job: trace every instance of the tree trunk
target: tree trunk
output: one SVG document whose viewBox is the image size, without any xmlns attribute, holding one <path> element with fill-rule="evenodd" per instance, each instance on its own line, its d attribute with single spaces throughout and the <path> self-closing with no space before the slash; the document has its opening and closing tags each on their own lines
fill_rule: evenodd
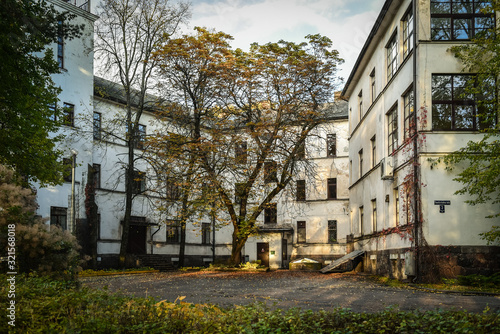
<svg viewBox="0 0 500 334">
<path fill-rule="evenodd" d="M 235 266 L 241 263 L 241 258 L 242 260 L 241 253 L 242 249 L 246 242 L 247 238 L 248 237 L 241 238 L 237 236 L 237 232 L 236 229 L 233 233 L 232 251 L 231 252 L 230 264 L 235 265 Z"/>
<path fill-rule="evenodd" d="M 130 223 L 133 199 L 134 171 L 134 156 L 135 130 L 135 126 L 132 126 L 131 119 L 131 110 L 128 110 L 127 121 L 129 125 L 129 137 L 127 141 L 128 151 L 128 165 L 126 169 L 125 186 L 125 213 L 122 228 L 122 235 L 120 248 L 119 261 L 120 267 L 124 268 L 126 264 L 126 260 L 129 236 Z"/>
<path fill-rule="evenodd" d="M 100 223 L 98 219 L 98 207 L 95 201 L 95 172 L 92 166 L 88 164 L 88 183 L 86 187 L 86 206 L 87 220 L 90 231 L 90 239 L 89 246 L 91 250 L 91 256 L 92 260 L 91 265 L 93 269 L 97 269 L 97 248 L 98 232 Z"/>
</svg>

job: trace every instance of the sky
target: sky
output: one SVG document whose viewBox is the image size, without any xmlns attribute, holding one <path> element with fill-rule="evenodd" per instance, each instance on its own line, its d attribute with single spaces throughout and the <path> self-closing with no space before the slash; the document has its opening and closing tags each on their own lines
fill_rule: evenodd
<svg viewBox="0 0 500 334">
<path fill-rule="evenodd" d="M 192 17 L 186 30 L 188 31 L 197 26 L 209 28 L 224 32 L 233 36 L 232 47 L 247 50 L 252 42 L 262 44 L 284 40 L 299 43 L 305 41 L 304 37 L 309 34 L 319 34 L 329 37 L 333 42 L 333 48 L 337 49 L 345 62 L 340 69 L 339 76 L 347 79 L 363 45 L 383 5 L 384 0 L 191 0 L 191 7 Z"/>
</svg>

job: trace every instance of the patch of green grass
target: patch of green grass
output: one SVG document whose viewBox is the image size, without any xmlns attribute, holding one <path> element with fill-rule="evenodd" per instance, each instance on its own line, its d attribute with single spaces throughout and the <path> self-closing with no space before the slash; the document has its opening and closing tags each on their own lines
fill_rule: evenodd
<svg viewBox="0 0 500 334">
<path fill-rule="evenodd" d="M 500 272 L 491 276 L 475 275 L 459 276 L 456 278 L 447 279 L 443 278 L 441 283 L 428 284 L 422 283 L 416 284 L 417 286 L 429 289 L 454 291 L 461 292 L 478 292 L 493 293 L 500 294 Z M 382 276 L 371 276 L 375 281 L 381 284 L 394 287 L 406 287 L 409 285 L 396 279 L 394 279 Z"/>
<path fill-rule="evenodd" d="M 0 332 L 27 333 L 205 333 L 475 333 L 500 333 L 500 314 L 486 310 L 482 313 L 470 313 L 462 311 L 454 311 L 404 312 L 389 308 L 380 313 L 356 313 L 346 309 L 336 309 L 330 312 L 322 311 L 303 311 L 299 309 L 284 310 L 271 310 L 261 303 L 224 309 L 213 305 L 197 305 L 182 302 L 183 296 L 173 302 L 163 301 L 159 302 L 151 298 L 132 298 L 106 291 L 79 287 L 75 282 L 55 281 L 42 277 L 18 275 L 16 279 L 16 327 L 10 327 L 3 311 L 0 320 Z M 0 291 L 0 304 L 7 305 L 7 285 L 2 283 Z M 6 281 L 6 275 L 0 275 L 1 280 Z"/>
</svg>

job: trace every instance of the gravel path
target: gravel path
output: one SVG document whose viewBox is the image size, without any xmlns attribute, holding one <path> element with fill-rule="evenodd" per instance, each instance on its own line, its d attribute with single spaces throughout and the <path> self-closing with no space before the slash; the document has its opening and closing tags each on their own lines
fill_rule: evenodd
<svg viewBox="0 0 500 334">
<path fill-rule="evenodd" d="M 500 296 L 477 296 L 429 292 L 406 288 L 397 288 L 385 286 L 374 282 L 369 277 L 353 274 L 322 274 L 314 272 L 299 272 L 283 271 L 248 273 L 240 272 L 207 272 L 174 272 L 110 276 L 86 277 L 80 279 L 83 285 L 95 288 L 107 286 L 110 291 L 119 291 L 125 294 L 143 297 L 152 296 L 159 300 L 175 301 L 178 296 L 185 296 L 184 302 L 217 304 L 221 306 L 244 305 L 255 302 L 264 302 L 272 308 L 276 307 L 284 309 L 295 307 L 316 310 L 331 310 L 338 307 L 350 309 L 357 312 L 379 312 L 390 306 L 400 310 L 411 310 L 456 309 L 479 313 L 489 306 L 492 311 L 500 311 Z"/>
</svg>

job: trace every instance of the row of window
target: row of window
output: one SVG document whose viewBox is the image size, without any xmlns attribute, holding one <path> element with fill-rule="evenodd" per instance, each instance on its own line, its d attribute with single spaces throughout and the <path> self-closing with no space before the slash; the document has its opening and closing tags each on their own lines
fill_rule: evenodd
<svg viewBox="0 0 500 334">
<path fill-rule="evenodd" d="M 386 46 L 386 76 L 387 82 L 390 81 L 397 71 L 399 64 L 399 47 L 397 31 L 395 31 Z M 403 53 L 402 55 L 404 60 L 408 57 L 413 48 L 414 41 L 413 20 L 413 11 L 411 5 L 401 20 Z M 374 67 L 370 74 L 370 95 L 369 97 L 372 105 L 377 96 L 376 87 L 376 71 Z M 363 91 L 361 90 L 358 95 L 358 100 L 359 120 L 361 120 L 364 114 L 363 101 Z"/>
<path fill-rule="evenodd" d="M 307 200 L 306 195 L 306 181 L 304 180 L 297 180 L 296 183 L 296 191 L 295 193 L 296 197 L 296 201 L 305 201 Z M 337 199 L 337 178 L 328 178 L 327 181 L 327 199 Z"/>
<path fill-rule="evenodd" d="M 181 242 L 181 226 L 179 221 L 173 220 L 167 221 L 166 230 L 166 243 L 176 244 Z M 211 244 L 211 237 L 210 239 L 211 232 L 211 228 L 210 223 L 201 223 L 201 244 L 206 245 Z"/>
<path fill-rule="evenodd" d="M 102 114 L 98 112 L 94 112 L 93 117 L 93 139 L 96 140 L 101 140 L 102 138 Z M 134 147 L 137 149 L 143 149 L 146 137 L 146 125 L 141 124 L 137 124 L 137 139 L 135 143 L 134 142 Z"/>
<path fill-rule="evenodd" d="M 246 141 L 240 141 L 235 144 L 234 149 L 234 158 L 236 164 L 247 164 L 248 160 L 248 145 Z M 326 157 L 337 157 L 337 139 L 336 134 L 327 134 L 326 141 Z M 306 159 L 305 152 L 305 145 L 302 145 L 299 149 L 297 156 L 298 159 Z M 266 169 L 271 169 L 274 167 L 270 165 L 273 162 L 267 162 L 267 167 L 265 166 Z"/>
<path fill-rule="evenodd" d="M 169 221 L 167 224 L 167 235 L 166 242 L 174 244 L 180 243 L 180 239 L 181 227 L 178 221 Z M 338 243 L 338 229 L 336 220 L 328 220 L 328 243 Z M 297 221 L 297 243 L 307 243 L 306 225 L 306 221 Z M 202 244 L 210 244 L 210 233 L 211 231 L 209 223 L 202 223 L 201 236 Z"/>
<path fill-rule="evenodd" d="M 62 119 L 61 120 L 63 125 L 74 127 L 75 125 L 74 121 L 75 115 L 75 106 L 72 104 L 65 102 L 64 101 L 61 115 Z M 52 110 L 52 115 L 54 115 L 51 119 L 55 120 L 56 109 L 59 107 L 55 104 L 48 107 L 50 108 L 48 109 Z"/>
<path fill-rule="evenodd" d="M 174 244 L 181 242 L 181 226 L 179 221 L 175 220 L 169 220 L 166 225 L 166 242 Z M 67 229 L 67 208 L 57 207 L 51 207 L 50 220 L 50 224 L 58 226 L 63 229 Z M 211 244 L 211 228 L 210 223 L 201 223 L 201 244 L 206 245 Z M 338 243 L 337 234 L 337 220 L 328 220 L 328 243 Z M 307 240 L 306 235 L 306 221 L 297 221 L 297 243 L 306 243 Z M 271 223 L 276 221 L 276 204 L 272 203 L 266 210 L 265 215 L 265 223 Z"/>
<path fill-rule="evenodd" d="M 376 233 L 379 229 L 377 218 L 377 200 L 373 198 L 370 202 L 371 206 L 370 220 L 371 224 L 371 233 Z M 398 188 L 395 187 L 393 197 L 394 195 L 394 212 L 393 210 L 394 218 L 394 226 L 400 226 L 400 204 L 399 197 Z M 403 211 L 405 214 L 404 218 L 406 224 L 409 224 L 411 219 L 411 198 L 408 192 L 405 195 L 403 206 Z M 368 232 L 363 229 L 368 225 L 365 225 L 365 215 L 364 206 L 359 206 L 359 231 L 362 236 Z M 389 203 L 389 195 L 387 195 L 386 202 Z"/>
<path fill-rule="evenodd" d="M 494 16 L 483 11 L 487 7 L 491 5 L 491 1 L 479 0 L 460 1 L 452 0 L 431 0 L 430 8 L 431 16 L 431 40 L 437 41 L 450 40 L 469 40 L 480 33 L 485 33 L 494 28 L 495 20 Z M 413 22 L 414 18 L 412 5 L 402 17 L 400 28 L 402 32 L 401 40 L 402 44 L 402 56 L 405 60 L 412 51 L 414 40 Z M 399 65 L 399 49 L 398 42 L 400 41 L 396 30 L 386 45 L 386 78 L 388 83 L 395 74 Z M 372 104 L 376 98 L 375 81 L 375 68 L 370 74 L 370 98 Z M 436 123 L 437 127 L 452 128 L 454 125 L 450 123 L 449 110 L 443 110 L 444 117 L 447 118 L 444 122 Z M 358 97 L 359 119 L 363 117 L 364 112 L 363 107 L 363 92 L 359 91 Z M 457 119 L 457 127 L 473 127 L 472 120 L 463 120 Z M 467 107 L 465 107 L 458 111 L 467 113 Z"/>
<path fill-rule="evenodd" d="M 338 241 L 338 230 L 337 221 L 335 220 L 328 220 L 328 232 L 327 230 L 328 236 L 328 243 L 337 243 Z M 297 243 L 306 243 L 307 241 L 307 236 L 306 232 L 307 230 L 306 225 L 307 225 L 306 221 L 297 221 Z"/>
</svg>

